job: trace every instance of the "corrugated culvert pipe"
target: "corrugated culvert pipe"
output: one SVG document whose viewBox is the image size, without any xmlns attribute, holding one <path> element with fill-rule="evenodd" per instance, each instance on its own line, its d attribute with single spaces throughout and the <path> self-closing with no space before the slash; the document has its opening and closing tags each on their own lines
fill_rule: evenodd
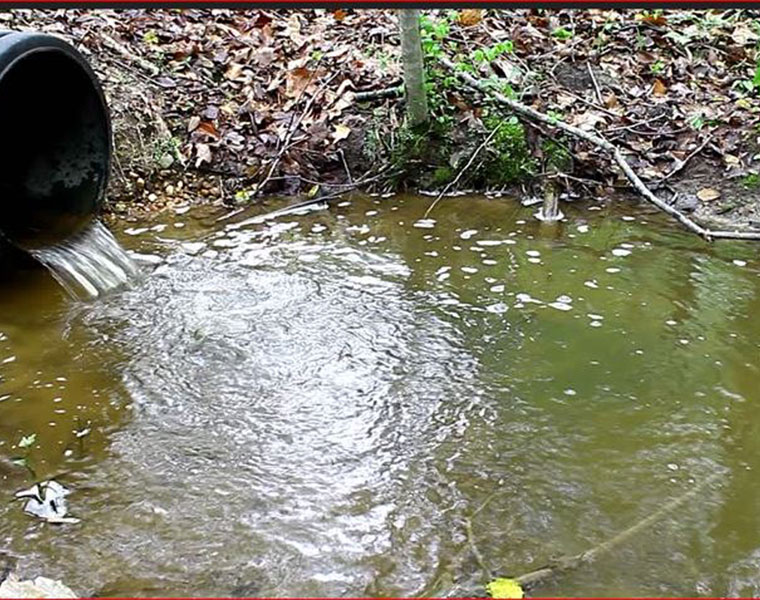
<svg viewBox="0 0 760 600">
<path fill-rule="evenodd" d="M 15 245 L 28 249 L 57 243 L 85 227 L 99 210 L 104 198 L 111 160 L 111 128 L 107 105 L 97 78 L 85 59 L 74 47 L 58 38 L 44 34 L 0 31 L 0 203 L 0 236 Z"/>
</svg>

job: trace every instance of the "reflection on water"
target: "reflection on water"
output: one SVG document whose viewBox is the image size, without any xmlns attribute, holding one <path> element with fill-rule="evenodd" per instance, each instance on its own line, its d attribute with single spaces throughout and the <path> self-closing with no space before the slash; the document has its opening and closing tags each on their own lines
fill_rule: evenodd
<svg viewBox="0 0 760 600">
<path fill-rule="evenodd" d="M 120 242 L 155 265 L 139 286 L 85 305 L 71 301 L 41 272 L 18 273 L 0 297 L 0 453 L 7 459 L 23 455 L 38 477 L 54 476 L 73 491 L 68 504 L 81 524 L 56 529 L 29 519 L 17 504 L 0 501 L 0 547 L 20 556 L 20 568 L 61 578 L 80 593 L 118 595 L 478 595 L 482 576 L 469 548 L 464 523 L 495 490 L 498 495 L 472 519 L 477 546 L 494 573 L 515 575 L 601 543 L 715 472 L 725 474 L 701 496 L 597 562 L 536 589 L 539 595 L 715 595 L 760 593 L 760 509 L 753 472 L 760 466 L 757 399 L 760 274 L 753 245 L 724 243 L 711 246 L 642 211 L 579 211 L 558 227 L 541 225 L 515 203 L 479 198 L 446 199 L 423 221 L 429 199 L 409 198 L 354 198 L 322 211 L 257 220 L 260 208 L 225 222 L 199 212 L 121 228 Z M 2 497 L 32 480 L 27 471 L 6 465 Z M 38 434 L 31 450 L 17 447 L 22 435 Z"/>
</svg>

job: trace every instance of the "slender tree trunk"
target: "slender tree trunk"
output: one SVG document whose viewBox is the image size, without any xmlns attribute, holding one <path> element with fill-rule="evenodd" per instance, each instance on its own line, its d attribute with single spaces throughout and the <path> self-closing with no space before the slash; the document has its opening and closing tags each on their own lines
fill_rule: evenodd
<svg viewBox="0 0 760 600">
<path fill-rule="evenodd" d="M 428 121 L 428 109 L 424 83 L 424 67 L 420 34 L 419 17 L 419 9 L 399 9 L 398 14 L 401 34 L 402 60 L 407 103 L 407 113 L 411 125 L 415 126 Z"/>
</svg>

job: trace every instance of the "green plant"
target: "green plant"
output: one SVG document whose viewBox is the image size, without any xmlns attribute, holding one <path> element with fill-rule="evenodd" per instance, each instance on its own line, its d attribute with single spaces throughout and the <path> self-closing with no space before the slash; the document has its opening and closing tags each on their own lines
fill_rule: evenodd
<svg viewBox="0 0 760 600">
<path fill-rule="evenodd" d="M 37 441 L 37 437 L 36 433 L 32 433 L 21 437 L 20 441 L 16 444 L 17 448 L 23 452 L 20 455 L 12 458 L 12 462 L 27 469 L 36 478 L 36 474 L 31 465 L 30 459 L 30 455 L 32 447 Z"/>
<path fill-rule="evenodd" d="M 491 62 L 503 54 L 513 52 L 513 43 L 509 40 L 499 42 L 490 47 L 476 49 L 473 53 L 472 57 L 475 62 L 480 63 L 486 63 Z"/>
<path fill-rule="evenodd" d="M 481 176 L 488 185 L 503 185 L 515 183 L 534 173 L 536 168 L 536 161 L 531 155 L 524 127 L 516 116 L 505 117 L 500 114 L 490 112 L 482 118 L 484 125 L 491 130 L 498 129 L 492 138 L 488 148 L 487 158 L 484 162 L 481 171 Z"/>
<path fill-rule="evenodd" d="M 546 168 L 562 172 L 568 172 L 572 166 L 572 155 L 568 146 L 564 143 L 556 139 L 547 139 L 542 142 L 541 147 L 544 157 L 545 166 Z"/>
<path fill-rule="evenodd" d="M 657 75 L 663 72 L 665 67 L 665 62 L 659 59 L 650 65 L 650 73 Z"/>
<path fill-rule="evenodd" d="M 150 45 L 154 45 L 158 43 L 158 36 L 154 30 L 148 30 L 143 36 L 143 42 Z"/>
<path fill-rule="evenodd" d="M 559 27 L 552 31 L 552 36 L 558 39 L 563 40 L 567 40 L 573 37 L 573 33 L 567 29 L 563 27 Z"/>
<path fill-rule="evenodd" d="M 742 183 L 745 188 L 752 189 L 756 189 L 760 187 L 760 174 L 756 173 L 750 173 L 744 177 Z"/>
</svg>

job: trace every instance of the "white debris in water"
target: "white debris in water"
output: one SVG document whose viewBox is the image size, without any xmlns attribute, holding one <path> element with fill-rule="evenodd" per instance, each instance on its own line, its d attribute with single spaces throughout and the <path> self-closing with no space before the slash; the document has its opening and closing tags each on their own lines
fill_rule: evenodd
<svg viewBox="0 0 760 600">
<path fill-rule="evenodd" d="M 688 339 L 683 338 L 678 341 L 683 345 L 688 345 L 690 343 Z"/>
<path fill-rule="evenodd" d="M 508 311 L 508 307 L 505 303 L 496 303 L 486 307 L 486 311 L 496 314 L 502 314 Z"/>
<path fill-rule="evenodd" d="M 532 297 L 526 293 L 518 293 L 515 297 L 519 304 L 528 303 L 533 303 L 541 305 L 545 303 L 540 300 L 536 299 Z"/>
<path fill-rule="evenodd" d="M 478 270 L 476 267 L 464 266 L 459 269 L 462 271 L 469 274 L 473 274 L 478 272 Z"/>
<path fill-rule="evenodd" d="M 492 292 L 499 293 L 504 292 L 505 288 L 505 285 L 501 284 L 497 284 L 490 287 L 490 291 Z"/>
<path fill-rule="evenodd" d="M 602 322 L 597 320 L 594 320 L 589 323 L 589 326 L 597 328 L 602 326 Z"/>
<path fill-rule="evenodd" d="M 732 261 L 734 265 L 738 266 L 743 267 L 747 265 L 747 262 L 743 260 L 737 259 L 735 259 Z"/>
<path fill-rule="evenodd" d="M 623 257 L 631 255 L 631 251 L 627 249 L 621 248 L 616 248 L 611 251 L 611 252 L 614 256 L 619 257 Z"/>
<path fill-rule="evenodd" d="M 556 298 L 556 302 L 565 303 L 565 304 L 569 304 L 573 301 L 571 297 L 567 295 L 562 295 Z"/>
<path fill-rule="evenodd" d="M 497 246 L 502 244 L 507 243 L 507 242 L 499 240 L 478 240 L 477 239 L 476 244 L 480 246 Z"/>
<path fill-rule="evenodd" d="M 612 274 L 618 273 L 622 270 L 621 269 L 614 267 L 610 267 L 604 270 L 607 271 L 605 272 Z"/>
<path fill-rule="evenodd" d="M 565 311 L 569 311 L 572 309 L 572 305 L 567 303 L 556 301 L 548 304 L 549 306 L 558 310 Z"/>
<path fill-rule="evenodd" d="M 595 320 L 600 321 L 604 319 L 605 318 L 601 315 L 590 313 L 588 313 L 587 316 L 592 319 Z"/>
<path fill-rule="evenodd" d="M 493 266 L 498 264 L 498 261 L 491 259 L 483 259 L 482 262 L 485 265 L 489 266 Z"/>
<path fill-rule="evenodd" d="M 135 236 L 140 235 L 149 231 L 149 228 L 145 227 L 141 227 L 137 228 L 128 228 L 124 230 L 124 233 L 131 236 Z"/>
<path fill-rule="evenodd" d="M 524 252 L 526 253 L 525 254 L 530 257 L 540 257 L 541 255 L 541 253 L 539 251 L 535 250 L 528 250 Z"/>
<path fill-rule="evenodd" d="M 679 470 L 679 466 L 675 463 L 669 463 L 667 466 L 668 469 L 672 471 L 675 471 Z"/>
<path fill-rule="evenodd" d="M 593 289 L 597 289 L 598 287 L 598 283 L 594 280 L 588 280 L 584 282 L 585 286 Z"/>
<path fill-rule="evenodd" d="M 418 228 L 425 228 L 430 229 L 434 227 L 436 223 L 435 219 L 426 218 L 428 219 L 421 219 L 413 223 L 413 227 Z"/>
<path fill-rule="evenodd" d="M 81 232 L 55 246 L 30 250 L 30 254 L 47 267 L 55 279 L 74 297 L 82 295 L 86 298 L 96 298 L 110 291 L 125 285 L 137 275 L 137 267 L 130 257 L 121 247 L 111 233 L 102 223 L 96 221 Z"/>
<path fill-rule="evenodd" d="M 629 221 L 627 222 L 634 221 L 637 219 L 635 217 L 626 215 L 621 217 L 623 221 Z"/>
<path fill-rule="evenodd" d="M 577 393 L 574 389 L 570 388 L 566 389 L 565 389 L 563 393 L 568 396 L 575 396 L 578 394 Z"/>
<path fill-rule="evenodd" d="M 365 216 L 376 216 L 378 213 L 378 211 L 376 210 L 369 210 L 365 212 Z"/>
<path fill-rule="evenodd" d="M 580 225 L 576 228 L 579 233 L 586 233 L 589 231 L 589 227 L 587 224 L 584 224 Z"/>
<path fill-rule="evenodd" d="M 460 238 L 465 240 L 469 239 L 478 233 L 478 230 L 466 230 L 460 234 Z"/>
<path fill-rule="evenodd" d="M 672 326 L 677 325 L 677 321 L 670 319 L 666 321 L 665 324 Z"/>
</svg>

